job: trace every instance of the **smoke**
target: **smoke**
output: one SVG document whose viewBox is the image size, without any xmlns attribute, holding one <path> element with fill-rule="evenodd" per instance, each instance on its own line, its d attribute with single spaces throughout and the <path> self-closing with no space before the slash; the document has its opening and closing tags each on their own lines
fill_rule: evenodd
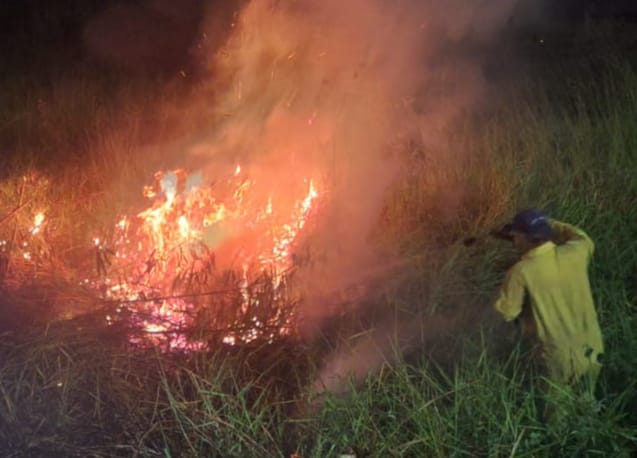
<svg viewBox="0 0 637 458">
<path fill-rule="evenodd" d="M 127 68 L 155 59 L 172 61 L 175 50 L 196 49 L 196 56 L 204 61 L 204 77 L 184 117 L 193 116 L 193 124 L 211 126 L 189 145 L 182 159 L 213 176 L 240 164 L 263 194 L 283 199 L 306 187 L 309 179 L 316 181 L 321 204 L 318 225 L 302 244 L 309 254 L 298 274 L 306 299 L 300 311 L 306 335 L 311 338 L 325 320 L 340 312 L 335 299 L 360 294 L 373 279 L 383 278 L 384 269 L 401 261 L 389 253 L 375 251 L 368 239 L 386 202 L 388 190 L 409 167 L 403 145 L 418 143 L 432 163 L 452 167 L 463 159 L 460 152 L 448 150 L 455 123 L 463 115 L 481 106 L 489 89 L 482 67 L 491 47 L 511 21 L 512 14 L 535 2 L 515 0 L 445 0 L 249 0 L 232 16 L 226 7 L 221 11 L 210 2 L 207 14 L 198 27 L 193 24 L 205 5 L 197 0 L 189 0 L 184 12 L 165 0 L 150 0 L 138 6 L 118 6 L 108 9 L 87 26 L 85 36 L 88 48 L 97 56 Z M 368 339 L 356 345 L 355 353 L 335 352 L 328 360 L 317 386 L 353 371 L 358 378 L 390 358 L 389 328 L 375 330 Z M 451 219 L 462 198 L 460 190 L 448 198 L 446 213 Z M 220 28 L 232 25 L 223 46 L 219 47 Z M 407 337 L 416 328 L 395 323 Z"/>
<path fill-rule="evenodd" d="M 248 164 L 252 174 L 266 175 L 269 186 L 278 186 L 283 194 L 290 188 L 290 183 L 304 177 L 321 177 L 322 191 L 328 203 L 321 216 L 321 228 L 312 235 L 312 245 L 323 261 L 305 270 L 306 284 L 314 297 L 356 282 L 358 274 L 377 263 L 366 239 L 377 221 L 389 185 L 397 179 L 404 164 L 393 149 L 398 139 L 414 139 L 433 150 L 446 139 L 456 117 L 475 106 L 485 86 L 480 67 L 480 49 L 495 37 L 508 18 L 514 0 L 476 2 L 465 0 L 446 2 L 360 0 L 288 1 L 252 0 L 240 11 L 226 45 L 208 63 L 212 75 L 210 87 L 219 95 L 214 112 L 223 120 L 212 136 L 190 149 L 199 162 L 215 168 L 222 162 Z M 305 315 L 319 315 L 328 308 L 313 303 Z"/>
<path fill-rule="evenodd" d="M 399 163 L 388 155 L 388 147 L 394 139 L 415 126 L 408 105 L 420 82 L 423 48 L 421 23 L 405 9 L 400 10 L 378 2 L 350 1 L 345 4 L 336 1 L 318 2 L 308 1 L 276 2 L 256 0 L 251 2 L 242 10 L 228 44 L 211 64 L 216 76 L 216 90 L 228 96 L 220 101 L 218 110 L 226 115 L 226 120 L 214 137 L 197 149 L 203 161 L 229 160 L 249 165 L 251 175 L 260 174 L 267 179 L 257 181 L 280 185 L 279 195 L 294 187 L 289 183 L 307 176 L 320 178 L 319 192 L 327 204 L 321 215 L 321 227 L 312 235 L 313 258 L 323 259 L 302 271 L 307 297 L 317 298 L 356 282 L 362 266 L 375 264 L 365 238 L 376 221 L 388 186 L 395 179 Z M 304 312 L 307 322 L 314 323 L 330 311 L 313 300 Z"/>
<path fill-rule="evenodd" d="M 310 336 L 326 318 L 339 311 L 331 304 L 338 293 L 364 283 L 379 266 L 391 264 L 385 252 L 381 261 L 368 242 L 368 236 L 377 223 L 390 185 L 399 179 L 406 165 L 394 146 L 411 141 L 423 145 L 434 160 L 446 161 L 444 148 L 457 117 L 479 106 L 487 89 L 482 66 L 485 53 L 511 18 L 516 0 L 454 0 L 445 2 L 406 0 L 287 0 L 251 0 L 236 16 L 232 32 L 223 49 L 208 52 L 211 83 L 205 87 L 217 94 L 214 117 L 223 120 L 212 135 L 190 150 L 199 162 L 211 167 L 238 162 L 249 165 L 252 175 L 261 175 L 282 194 L 302 177 L 320 177 L 323 205 L 319 226 L 309 240 L 312 261 L 300 272 L 307 298 L 301 313 Z M 385 330 L 378 330 L 351 353 L 336 352 L 328 360 L 316 388 L 340 374 L 351 372 L 358 378 L 387 360 L 389 346 Z"/>
</svg>

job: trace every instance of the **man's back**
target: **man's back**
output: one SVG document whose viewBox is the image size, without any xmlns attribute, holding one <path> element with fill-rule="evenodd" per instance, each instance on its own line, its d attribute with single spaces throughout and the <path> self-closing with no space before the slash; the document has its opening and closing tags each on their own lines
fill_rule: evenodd
<svg viewBox="0 0 637 458">
<path fill-rule="evenodd" d="M 522 310 L 520 294 L 528 296 L 538 338 L 543 346 L 545 361 L 552 378 L 565 382 L 578 378 L 594 365 L 594 370 L 598 372 L 599 367 L 597 359 L 599 354 L 603 353 L 603 342 L 592 297 L 587 271 L 594 244 L 583 231 L 564 223 L 553 222 L 556 233 L 565 240 L 564 244 L 556 245 L 552 242 L 547 242 L 528 251 L 509 273 L 505 287 L 495 306 L 507 319 L 515 318 Z"/>
</svg>

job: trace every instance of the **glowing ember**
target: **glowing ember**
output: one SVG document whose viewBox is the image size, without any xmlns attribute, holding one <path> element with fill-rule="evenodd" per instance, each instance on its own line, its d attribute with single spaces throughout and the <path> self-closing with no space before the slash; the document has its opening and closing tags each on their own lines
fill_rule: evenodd
<svg viewBox="0 0 637 458">
<path fill-rule="evenodd" d="M 215 308 L 214 317 L 209 319 L 206 326 L 227 330 L 220 340 L 227 344 L 252 341 L 262 336 L 271 339 L 289 333 L 292 328 L 292 315 L 263 302 L 264 293 L 272 301 L 280 300 L 279 290 L 288 271 L 293 267 L 292 256 L 295 242 L 310 218 L 319 196 L 316 184 L 313 180 L 301 180 L 283 196 L 265 195 L 237 164 L 231 176 L 212 185 L 202 185 L 201 175 L 188 176 L 181 170 L 155 174 L 156 185 L 143 187 L 144 196 L 151 200 L 151 206 L 134 217 L 122 217 L 115 226 L 107 244 L 101 236 L 93 238 L 100 280 L 92 283 L 108 299 L 130 302 L 126 308 L 137 316 L 151 342 L 169 341 L 171 346 L 182 348 L 198 345 L 187 341 L 179 332 L 191 324 L 195 315 Z M 228 294 L 225 299 L 210 299 L 222 285 Z M 292 192 L 300 193 L 297 199 L 290 199 Z M 114 318 L 109 316 L 109 325 Z"/>
<path fill-rule="evenodd" d="M 0 254 L 5 254 L 12 252 L 24 261 L 30 264 L 34 263 L 40 258 L 42 251 L 37 242 L 38 236 L 41 237 L 42 228 L 45 220 L 45 216 L 44 212 L 39 212 L 34 215 L 32 226 L 29 228 L 27 233 L 20 237 L 23 240 L 15 240 L 11 241 L 7 240 L 0 240 Z"/>
<path fill-rule="evenodd" d="M 34 222 L 32 227 L 29 232 L 33 235 L 39 233 L 45 218 L 44 212 L 40 212 L 36 214 L 34 218 Z"/>
</svg>

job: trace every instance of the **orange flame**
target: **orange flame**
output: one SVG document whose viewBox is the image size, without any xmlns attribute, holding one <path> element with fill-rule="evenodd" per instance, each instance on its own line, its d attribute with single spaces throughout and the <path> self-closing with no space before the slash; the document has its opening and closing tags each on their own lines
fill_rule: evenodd
<svg viewBox="0 0 637 458">
<path fill-rule="evenodd" d="M 30 230 L 29 232 L 33 235 L 35 235 L 40 232 L 43 223 L 45 218 L 45 216 L 44 212 L 40 212 L 35 215 L 33 225 Z"/>
<path fill-rule="evenodd" d="M 99 259 L 104 259 L 104 276 L 95 284 L 108 299 L 137 301 L 141 298 L 162 298 L 151 302 L 136 302 L 133 308 L 148 317 L 141 320 L 148 337 L 170 332 L 188 323 L 195 306 L 183 298 L 169 298 L 180 293 L 174 289 L 175 279 L 198 273 L 213 260 L 225 269 L 235 270 L 241 273 L 236 288 L 244 303 L 240 312 L 245 315 L 253 302 L 249 290 L 250 280 L 261 271 L 271 275 L 272 287 L 278 288 L 287 272 L 293 266 L 292 255 L 295 243 L 311 216 L 319 196 L 315 180 L 305 180 L 307 190 L 290 204 L 288 196 L 268 196 L 264 202 L 255 187 L 255 181 L 247 177 L 238 164 L 232 175 L 226 179 L 219 190 L 216 185 L 188 186 L 188 176 L 182 171 L 157 173 L 155 186 L 144 186 L 144 195 L 153 201 L 149 208 L 138 213 L 135 218 L 123 217 L 116 223 L 108 251 L 102 239 L 95 237 L 93 241 Z M 265 325 L 255 317 L 252 329 L 229 333 L 223 339 L 223 343 L 232 344 L 253 340 L 259 336 L 258 328 Z M 279 322 L 266 324 L 280 326 L 279 334 L 289 333 L 290 327 L 289 318 L 281 317 Z M 187 343 L 183 340 L 170 343 L 183 348 Z"/>
</svg>

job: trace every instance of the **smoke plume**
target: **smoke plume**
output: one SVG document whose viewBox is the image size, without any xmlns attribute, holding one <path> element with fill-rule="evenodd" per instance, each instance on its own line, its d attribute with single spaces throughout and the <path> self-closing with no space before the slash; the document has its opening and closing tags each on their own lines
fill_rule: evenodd
<svg viewBox="0 0 637 458">
<path fill-rule="evenodd" d="M 214 177 L 240 164 L 264 195 L 272 195 L 275 202 L 307 187 L 307 179 L 316 181 L 321 204 L 319 219 L 303 245 L 308 254 L 297 274 L 306 299 L 300 311 L 307 336 L 311 337 L 324 320 L 339 312 L 335 299 L 362 290 L 388 266 L 401 262 L 384 251 L 381 260 L 369 240 L 387 197 L 387 191 L 408 167 L 404 145 L 417 144 L 427 155 L 429 163 L 452 167 L 463 158 L 461 152 L 448 150 L 454 126 L 459 117 L 480 106 L 488 89 L 483 73 L 484 57 L 521 3 L 517 0 L 445 0 L 249 0 L 232 16 L 224 6 L 222 16 L 215 4 L 189 0 L 186 16 L 163 0 L 150 0 L 132 12 L 124 6 L 113 7 L 90 23 L 85 34 L 89 49 L 105 60 L 114 60 L 125 67 L 140 62 L 139 53 L 155 58 L 174 54 L 174 49 L 190 49 L 203 63 L 203 80 L 185 116 L 193 116 L 194 125 L 210 126 L 188 145 L 184 160 Z M 384 360 L 388 349 L 387 331 L 378 330 L 357 347 L 357 356 L 335 353 L 326 365 L 325 373 L 345 373 L 355 358 L 358 378 Z M 219 46 L 220 22 L 232 24 L 223 45 Z M 460 190 L 446 205 L 446 214 L 452 218 Z M 192 25 L 200 10 L 210 11 L 196 28 Z M 163 51 L 152 48 L 159 36 Z M 124 45 L 111 37 L 127 40 Z M 144 21 L 134 19 L 145 14 Z"/>
<path fill-rule="evenodd" d="M 479 3 L 466 0 L 444 2 L 361 0 L 288 1 L 252 0 L 240 11 L 226 45 L 208 63 L 212 76 L 210 85 L 220 97 L 214 110 L 223 121 L 207 140 L 191 149 L 201 162 L 215 168 L 220 162 L 248 164 L 252 174 L 261 174 L 284 194 L 293 180 L 306 176 L 321 176 L 328 203 L 321 216 L 321 227 L 312 240 L 324 260 L 305 273 L 308 287 L 317 294 L 353 283 L 358 275 L 376 263 L 365 239 L 375 225 L 389 185 L 398 178 L 402 162 L 391 146 L 410 137 L 433 150 L 446 137 L 456 117 L 474 106 L 484 88 L 480 65 L 480 48 L 493 39 L 509 15 L 513 0 L 502 0 Z M 328 308 L 314 303 L 305 313 L 319 315 Z"/>
<path fill-rule="evenodd" d="M 262 175 L 268 184 L 283 193 L 300 177 L 320 175 L 324 202 L 318 229 L 310 236 L 314 261 L 301 270 L 307 300 L 301 312 L 310 335 L 326 317 L 337 312 L 330 302 L 337 292 L 365 282 L 369 272 L 388 262 L 386 256 L 381 263 L 366 239 L 377 221 L 389 186 L 398 179 L 405 164 L 395 149 L 396 143 L 412 141 L 424 146 L 432 160 L 447 161 L 445 147 L 456 118 L 479 105 L 487 88 L 482 69 L 484 54 L 510 19 L 516 0 L 491 0 L 479 3 L 472 0 L 433 1 L 399 0 L 287 0 L 252 0 L 238 13 L 227 43 L 207 63 L 212 78 L 207 88 L 218 94 L 215 110 L 218 119 L 224 119 L 212 136 L 191 149 L 194 156 L 209 167 L 235 162 L 249 165 L 252 174 Z M 381 329 L 356 346 L 356 354 L 335 353 L 326 363 L 323 378 L 343 375 L 352 370 L 358 378 L 387 359 L 389 346 L 386 334 Z"/>
</svg>

